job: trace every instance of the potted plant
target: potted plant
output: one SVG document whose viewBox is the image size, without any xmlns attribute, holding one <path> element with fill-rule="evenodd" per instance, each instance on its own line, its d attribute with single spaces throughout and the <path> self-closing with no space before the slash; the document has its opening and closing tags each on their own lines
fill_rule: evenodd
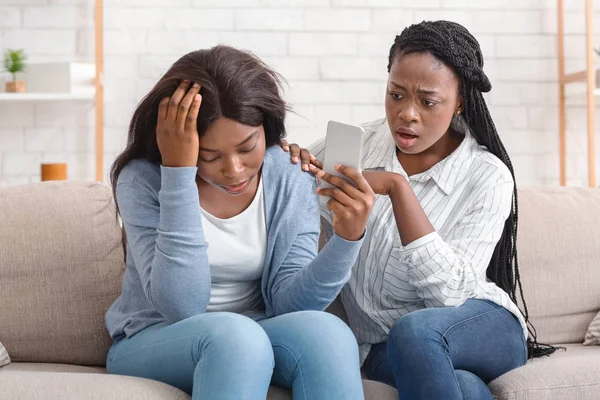
<svg viewBox="0 0 600 400">
<path fill-rule="evenodd" d="M 20 72 L 24 72 L 26 67 L 25 62 L 27 58 L 25 54 L 23 49 L 14 50 L 9 48 L 4 55 L 4 67 L 6 71 L 12 74 L 13 80 L 6 83 L 6 92 L 25 92 L 25 81 L 17 81 L 16 74 Z"/>
</svg>

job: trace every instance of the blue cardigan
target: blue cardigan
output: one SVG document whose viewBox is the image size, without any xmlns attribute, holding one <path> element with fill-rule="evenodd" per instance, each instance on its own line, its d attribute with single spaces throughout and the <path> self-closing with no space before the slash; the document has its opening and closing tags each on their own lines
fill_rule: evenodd
<svg viewBox="0 0 600 400">
<path fill-rule="evenodd" d="M 131 336 L 151 325 L 165 321 L 172 323 L 206 312 L 211 290 L 211 275 L 207 255 L 207 244 L 202 227 L 198 191 L 195 181 L 196 167 L 167 168 L 142 160 L 134 160 L 122 170 L 117 183 L 116 196 L 127 236 L 126 267 L 121 294 L 108 310 L 104 321 L 113 340 Z M 335 298 L 350 277 L 351 270 L 363 241 L 348 242 L 335 234 L 317 256 L 320 227 L 319 204 L 314 177 L 290 162 L 290 156 L 277 146 L 267 149 L 262 170 L 266 215 L 267 249 L 261 287 L 264 299 L 266 317 L 302 310 L 324 310 Z"/>
</svg>

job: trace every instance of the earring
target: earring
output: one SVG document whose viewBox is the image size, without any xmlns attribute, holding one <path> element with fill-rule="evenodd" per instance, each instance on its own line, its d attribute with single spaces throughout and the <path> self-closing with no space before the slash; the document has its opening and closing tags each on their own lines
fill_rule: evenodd
<svg viewBox="0 0 600 400">
<path fill-rule="evenodd" d="M 457 110 L 456 114 L 459 115 L 461 114 L 461 110 Z"/>
</svg>

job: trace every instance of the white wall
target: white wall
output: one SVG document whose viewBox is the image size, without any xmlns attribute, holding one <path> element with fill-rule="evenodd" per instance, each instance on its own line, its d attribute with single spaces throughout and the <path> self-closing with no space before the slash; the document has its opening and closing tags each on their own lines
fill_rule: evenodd
<svg viewBox="0 0 600 400">
<path fill-rule="evenodd" d="M 285 76 L 289 85 L 286 96 L 300 116 L 291 115 L 288 122 L 290 140 L 306 144 L 323 135 L 327 119 L 335 119 L 355 123 L 382 117 L 387 54 L 395 36 L 408 24 L 428 19 L 448 19 L 463 23 L 480 40 L 486 59 L 485 69 L 494 87 L 488 98 L 493 117 L 512 158 L 520 185 L 558 183 L 556 0 L 250 0 L 249 0 L 105 0 L 105 130 L 106 170 L 125 142 L 129 119 L 136 104 L 169 65 L 186 52 L 222 42 L 252 50 Z M 94 179 L 93 138 L 93 105 L 89 102 L 53 103 L 0 103 L 0 187 L 39 180 L 39 164 L 43 161 L 68 161 L 70 179 Z M 33 60 L 93 60 L 93 0 L 0 0 L 0 49 L 24 47 Z M 568 176 L 570 184 L 585 184 L 587 175 L 584 95 L 569 100 Z M 584 65 L 584 1 L 566 0 L 566 41 L 569 70 L 582 69 Z M 600 4 L 596 2 L 595 25 L 600 40 Z"/>
</svg>

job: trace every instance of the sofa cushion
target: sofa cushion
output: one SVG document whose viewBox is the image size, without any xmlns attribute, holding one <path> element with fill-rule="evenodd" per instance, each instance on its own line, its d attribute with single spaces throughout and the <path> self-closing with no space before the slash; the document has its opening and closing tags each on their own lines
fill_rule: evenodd
<svg viewBox="0 0 600 400">
<path fill-rule="evenodd" d="M 2 390 L 1 399 L 23 399 L 38 400 L 53 399 L 76 400 L 120 400 L 124 399 L 131 400 L 190 400 L 189 396 L 181 390 L 161 382 L 134 377 L 112 375 L 84 372 L 41 372 L 29 370 L 24 371 L 16 370 L 1 370 L 0 371 L 0 386 Z"/>
<path fill-rule="evenodd" d="M 537 330 L 539 341 L 546 343 L 582 343 L 589 324 L 600 309 L 600 226 L 600 189 L 553 187 L 530 187 L 519 189 L 519 210 L 518 255 L 523 288 L 531 320 Z"/>
<path fill-rule="evenodd" d="M 0 372 L 12 371 L 13 372 L 49 372 L 53 373 L 57 372 L 70 373 L 106 374 L 106 370 L 104 367 L 90 366 L 84 366 L 65 364 L 41 363 L 32 363 L 14 362 L 2 369 Z"/>
<path fill-rule="evenodd" d="M 591 323 L 585 336 L 584 345 L 600 345 L 600 313 L 598 313 Z"/>
<path fill-rule="evenodd" d="M 565 345 L 567 351 L 560 350 L 551 356 L 529 361 L 526 365 L 505 374 L 490 383 L 489 386 L 496 400 L 553 400 L 576 399 L 595 399 L 600 398 L 600 347 L 590 347 L 579 344 Z"/>
<path fill-rule="evenodd" d="M 398 393 L 395 388 L 379 382 L 363 379 L 364 400 L 398 400 Z M 273 386 L 271 386 L 268 393 L 267 400 L 292 400 L 292 395 L 291 391 Z"/>
<path fill-rule="evenodd" d="M 0 370 L 0 385 L 15 385 L 24 378 L 31 378 L 35 387 L 26 391 L 22 388 L 11 387 L 7 393 L 28 397 L 6 397 L 10 398 L 26 398 L 31 400 L 44 399 L 84 399 L 88 400 L 99 399 L 145 399 L 144 394 L 151 390 L 157 391 L 147 399 L 180 399 L 190 400 L 189 396 L 178 390 L 169 390 L 163 386 L 170 386 L 160 383 L 139 378 L 121 377 L 114 375 L 97 376 L 105 387 L 101 387 L 99 383 L 94 382 L 89 392 L 83 397 L 76 397 L 81 395 L 83 388 L 78 387 L 87 384 L 93 380 L 94 374 L 106 374 L 105 368 L 55 364 L 31 363 L 14 363 Z M 392 387 L 378 382 L 363 380 L 365 400 L 397 400 L 397 391 Z M 291 391 L 277 387 L 271 386 L 268 393 L 267 400 L 292 400 Z M 55 396 L 54 392 L 60 388 L 54 381 L 58 378 L 65 378 L 69 384 L 64 391 Z M 113 385 L 119 386 L 114 392 L 110 390 Z M 130 392 L 125 391 L 127 384 L 131 386 Z M 3 376 L 3 372 L 12 372 Z M 47 373 L 60 373 L 60 375 L 49 374 Z M 54 378 L 49 379 L 48 375 Z M 48 386 L 48 391 L 44 388 Z"/>
<path fill-rule="evenodd" d="M 59 181 L 32 184 L 0 190 L 0 302 L 2 309 L 0 316 L 0 336 L 13 361 L 47 362 L 92 365 L 103 365 L 111 342 L 104 325 L 104 313 L 120 293 L 122 275 L 125 269 L 121 230 L 116 218 L 111 192 L 106 186 L 96 183 Z"/>
<path fill-rule="evenodd" d="M 10 363 L 11 361 L 9 356 L 4 346 L 0 342 L 0 367 L 4 366 Z"/>
</svg>

